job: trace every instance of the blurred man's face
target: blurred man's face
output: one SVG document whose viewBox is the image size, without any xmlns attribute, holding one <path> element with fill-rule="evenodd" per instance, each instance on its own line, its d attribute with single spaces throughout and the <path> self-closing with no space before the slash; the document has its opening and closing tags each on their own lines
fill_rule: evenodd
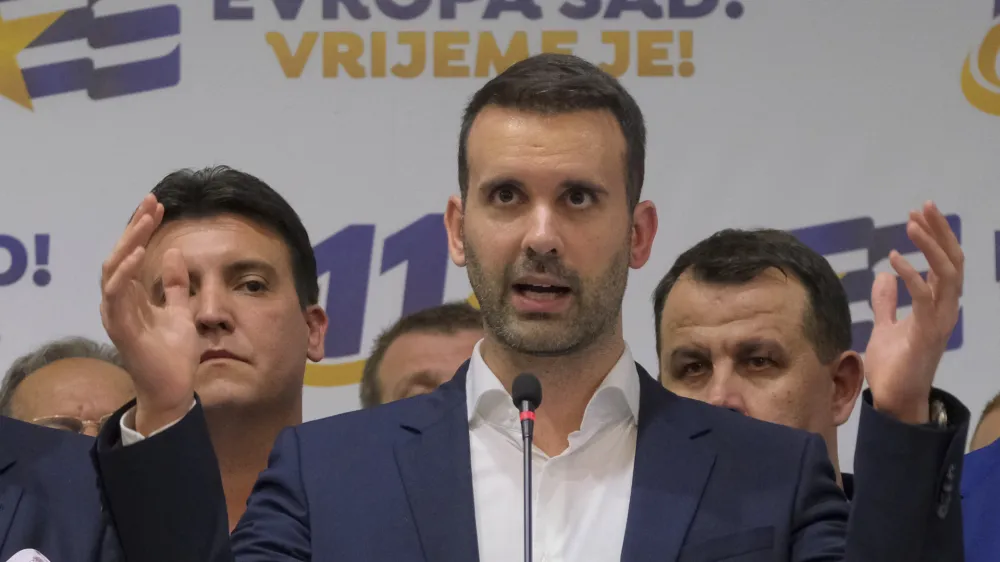
<svg viewBox="0 0 1000 562">
<path fill-rule="evenodd" d="M 804 329 L 804 317 L 809 309 L 807 292 L 800 282 L 773 268 L 742 285 L 705 284 L 684 273 L 668 295 L 662 315 L 661 332 L 660 380 L 665 387 L 677 394 L 734 410 L 758 419 L 819 433 L 827 438 L 828 446 L 834 444 L 836 428 L 849 418 L 862 383 L 861 363 L 855 354 L 848 352 L 827 365 L 822 363 Z"/>
<path fill-rule="evenodd" d="M 12 417 L 20 420 L 56 428 L 77 431 L 95 437 L 99 429 L 98 423 L 134 397 L 134 391 L 131 379 L 126 371 L 112 364 L 97 359 L 83 358 L 71 358 L 54 362 L 28 375 L 15 391 L 12 397 L 11 406 Z"/>
<path fill-rule="evenodd" d="M 615 118 L 608 111 L 581 111 L 549 116 L 489 106 L 476 117 L 468 137 L 468 190 L 465 202 L 454 196 L 449 203 L 447 221 L 452 259 L 460 266 L 466 266 L 490 335 L 508 348 L 524 354 L 546 356 L 564 355 L 585 348 L 601 336 L 611 333 L 620 322 L 620 312 L 629 268 L 644 265 L 655 230 L 655 209 L 646 201 L 630 212 L 626 186 L 626 142 Z"/>
<path fill-rule="evenodd" d="M 394 340 L 386 350 L 378 368 L 377 381 L 381 402 L 385 403 L 431 392 L 445 382 L 451 379 L 457 370 L 471 355 L 476 343 L 484 336 L 482 330 L 462 330 L 454 333 L 416 331 L 403 334 Z"/>
<path fill-rule="evenodd" d="M 191 286 L 190 302 L 201 343 L 201 360 L 197 373 L 196 390 L 206 408 L 225 406 L 268 408 L 284 411 L 300 407 L 306 359 L 321 360 L 327 320 L 321 308 L 315 305 L 302 309 L 296 289 L 289 250 L 281 237 L 270 230 L 240 216 L 221 215 L 201 219 L 179 220 L 162 225 L 149 242 L 142 271 L 142 280 L 155 301 L 162 300 L 161 267 L 163 255 L 171 248 L 179 249 L 188 270 Z"/>
<path fill-rule="evenodd" d="M 1000 407 L 986 414 L 983 418 L 973 436 L 970 446 L 970 452 L 987 446 L 1000 439 Z"/>
</svg>

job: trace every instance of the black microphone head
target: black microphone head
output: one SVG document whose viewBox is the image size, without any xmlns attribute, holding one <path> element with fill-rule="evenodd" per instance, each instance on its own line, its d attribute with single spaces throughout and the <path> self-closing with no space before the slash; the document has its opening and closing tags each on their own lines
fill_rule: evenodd
<svg viewBox="0 0 1000 562">
<path fill-rule="evenodd" d="M 527 401 L 530 405 L 532 411 L 541 405 L 542 397 L 542 388 L 540 382 L 537 377 L 530 373 L 522 373 L 515 378 L 512 385 L 512 398 L 516 407 L 520 409 L 523 402 Z"/>
</svg>

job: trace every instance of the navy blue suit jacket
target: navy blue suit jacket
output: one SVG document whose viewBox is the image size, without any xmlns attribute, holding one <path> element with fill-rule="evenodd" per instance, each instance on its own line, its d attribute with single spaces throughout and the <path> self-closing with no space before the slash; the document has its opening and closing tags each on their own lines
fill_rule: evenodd
<svg viewBox="0 0 1000 562">
<path fill-rule="evenodd" d="M 1000 560 L 1000 439 L 990 445 L 970 453 L 965 458 L 965 472 L 961 483 L 962 505 L 965 524 L 965 543 L 968 562 L 995 562 Z"/>
<path fill-rule="evenodd" d="M 938 430 L 899 423 L 862 404 L 855 500 L 849 505 L 839 487 L 820 436 L 754 420 L 723 409 L 679 397 L 665 390 L 640 367 L 641 397 L 632 491 L 621 561 L 903 561 L 919 560 L 927 535 L 945 542 L 945 560 L 961 560 L 961 515 L 956 495 L 942 495 L 941 484 L 947 471 L 960 471 L 968 416 L 957 428 Z M 479 561 L 471 471 L 465 388 L 467 363 L 450 381 L 431 394 L 304 424 L 282 432 L 249 500 L 247 512 L 230 538 L 222 516 L 216 525 L 195 525 L 187 514 L 135 500 L 134 489 L 151 485 L 163 471 L 186 470 L 205 475 L 215 460 L 211 449 L 185 454 L 185 465 L 151 465 L 149 455 L 170 459 L 170 450 L 207 431 L 196 409 L 178 425 L 139 444 L 122 449 L 113 420 L 98 439 L 98 459 L 111 508 L 119 525 L 123 543 L 144 541 L 150 549 L 171 538 L 154 530 L 169 524 L 175 534 L 205 546 L 192 561 L 281 562 L 295 560 L 333 561 L 470 562 Z M 172 492 L 206 500 L 205 507 L 225 511 L 220 485 L 192 480 L 186 489 Z"/>
<path fill-rule="evenodd" d="M 33 425 L 0 416 L 0 561 L 5 561 L 22 549 L 35 549 L 53 562 L 119 560 L 121 555 L 114 532 L 102 510 L 97 477 L 90 456 L 94 440 L 88 437 Z"/>
</svg>

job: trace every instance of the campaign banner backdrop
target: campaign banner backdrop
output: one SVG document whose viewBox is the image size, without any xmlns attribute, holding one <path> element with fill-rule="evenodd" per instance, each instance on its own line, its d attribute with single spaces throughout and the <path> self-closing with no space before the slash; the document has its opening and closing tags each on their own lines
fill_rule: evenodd
<svg viewBox="0 0 1000 562">
<path fill-rule="evenodd" d="M 301 214 L 316 248 L 322 295 L 330 320 L 325 361 L 307 368 L 304 413 L 308 420 L 358 408 L 357 381 L 375 335 L 405 313 L 471 295 L 466 273 L 448 260 L 442 217 L 447 196 L 457 192 L 456 151 L 461 111 L 472 92 L 513 62 L 538 52 L 573 52 L 621 78 L 645 111 L 649 133 L 645 197 L 658 205 L 660 226 L 650 263 L 631 274 L 624 309 L 626 338 L 636 358 L 652 372 L 657 368 L 650 295 L 679 252 L 720 228 L 768 226 L 791 230 L 828 257 L 842 275 L 853 307 L 855 349 L 863 350 L 871 329 L 870 288 L 874 273 L 888 269 L 888 251 L 896 247 L 922 269 L 927 264 L 904 235 L 908 211 L 933 198 L 948 215 L 968 257 L 962 315 L 938 374 L 938 385 L 956 394 L 977 414 L 988 398 L 1000 391 L 1000 170 L 996 161 L 1000 137 L 1000 1 L 879 0 L 221 0 L 167 3 L 162 0 L 0 0 L 0 364 L 56 336 L 83 335 L 106 341 L 98 312 L 100 267 L 142 196 L 164 175 L 179 168 L 226 164 L 257 175 L 283 194 Z M 841 437 L 843 468 L 850 470 L 857 411 Z"/>
</svg>

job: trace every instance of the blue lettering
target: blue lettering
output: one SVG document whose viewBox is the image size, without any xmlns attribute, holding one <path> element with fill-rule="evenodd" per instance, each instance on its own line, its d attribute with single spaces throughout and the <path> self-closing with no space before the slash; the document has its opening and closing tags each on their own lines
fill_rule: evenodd
<svg viewBox="0 0 1000 562">
<path fill-rule="evenodd" d="M 919 251 L 906 233 L 906 223 L 896 224 L 875 228 L 871 218 L 864 217 L 850 220 L 808 227 L 790 232 L 803 243 L 824 256 L 860 249 L 868 249 L 867 267 L 842 274 L 841 281 L 849 302 L 870 302 L 869 296 L 875 276 L 874 267 L 888 256 L 893 249 L 905 254 Z M 857 321 L 852 324 L 852 350 L 862 353 L 867 347 L 873 327 L 873 321 Z M 947 344 L 947 350 L 957 349 L 963 345 L 963 313 L 960 308 L 958 321 Z M 898 307 L 906 307 L 912 305 L 912 298 L 901 278 L 897 278 Z M 950 215 L 945 218 L 956 236 L 961 242 L 961 221 L 957 215 Z M 998 233 L 998 246 L 1000 246 L 1000 233 Z M 926 279 L 926 272 L 921 273 Z"/>
<path fill-rule="evenodd" d="M 367 299 L 375 229 L 374 225 L 349 225 L 314 247 L 318 275 L 330 274 L 325 307 L 329 316 L 329 324 L 325 339 L 325 357 L 342 357 L 359 353 L 362 344 L 363 326 Z"/>
<path fill-rule="evenodd" d="M 601 4 L 601 0 L 579 0 L 584 4 L 581 6 L 575 5 L 570 1 L 566 1 L 560 8 L 559 12 L 567 18 L 576 19 L 588 19 L 594 17 L 600 12 Z"/>
<path fill-rule="evenodd" d="M 411 20 L 419 17 L 425 13 L 430 5 L 430 0 L 413 0 L 409 5 L 403 6 L 398 5 L 394 0 L 375 0 L 380 11 L 385 15 L 393 19 L 400 20 Z"/>
<path fill-rule="evenodd" d="M 232 5 L 235 2 L 244 0 L 214 0 L 214 18 L 217 20 L 253 20 L 253 8 L 248 6 L 236 7 Z"/>
<path fill-rule="evenodd" d="M 295 20 L 297 17 L 303 4 L 304 0 L 273 0 L 274 4 L 279 16 L 283 20 Z"/>
<path fill-rule="evenodd" d="M 46 286 L 51 280 L 51 274 L 45 267 L 49 264 L 50 234 L 35 234 L 36 264 L 40 267 L 33 273 L 33 282 L 38 286 Z"/>
<path fill-rule="evenodd" d="M 406 267 L 402 315 L 408 315 L 427 308 L 440 305 L 443 301 L 448 262 L 447 237 L 442 214 L 429 214 L 384 240 L 383 246 L 381 274 L 383 274 L 405 263 Z"/>
<path fill-rule="evenodd" d="M 16 283 L 26 272 L 28 261 L 28 256 L 26 248 L 17 238 L 7 235 L 0 235 L 0 249 L 5 250 L 10 254 L 11 263 L 7 270 L 0 274 L 0 286 L 7 286 Z"/>
<path fill-rule="evenodd" d="M 456 15 L 456 6 L 460 3 L 470 3 L 477 0 L 441 0 L 440 15 L 441 19 L 455 19 Z"/>
<path fill-rule="evenodd" d="M 329 325 L 325 341 L 327 359 L 356 355 L 361 350 L 375 236 L 375 225 L 354 225 L 347 226 L 314 247 L 318 276 L 330 274 L 325 306 L 329 317 Z M 403 314 L 408 315 L 423 309 L 442 304 L 448 266 L 447 236 L 441 214 L 429 214 L 383 240 L 380 273 L 384 274 L 404 264 L 406 269 L 403 297 Z"/>
<path fill-rule="evenodd" d="M 542 12 L 540 7 L 535 4 L 534 0 L 490 0 L 484 12 L 483 19 L 497 19 L 502 12 L 509 11 L 519 11 L 526 19 L 535 20 L 542 18 Z"/>
<path fill-rule="evenodd" d="M 622 12 L 628 10 L 640 10 L 647 18 L 654 19 L 659 19 L 663 17 L 663 9 L 653 0 L 611 0 L 604 17 L 607 19 L 615 19 L 619 18 Z"/>
<path fill-rule="evenodd" d="M 696 0 L 695 5 L 688 5 L 685 0 L 670 0 L 669 5 L 670 18 L 699 18 L 709 15 L 718 6 L 718 0 Z M 739 2 L 732 2 L 732 6 L 737 6 Z M 738 11 L 742 14 L 742 8 Z"/>
<path fill-rule="evenodd" d="M 359 0 L 323 0 L 322 11 L 322 18 L 325 20 L 331 19 L 335 20 L 338 19 L 339 13 L 338 7 L 342 4 L 344 5 L 352 18 L 356 20 L 366 20 L 370 18 L 370 12 L 369 8 L 361 4 Z"/>
</svg>

